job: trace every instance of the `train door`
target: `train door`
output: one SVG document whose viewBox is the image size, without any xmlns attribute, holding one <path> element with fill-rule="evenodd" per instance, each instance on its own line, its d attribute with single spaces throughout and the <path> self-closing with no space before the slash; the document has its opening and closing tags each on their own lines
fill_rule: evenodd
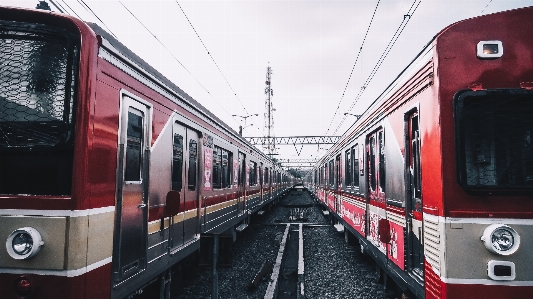
<svg viewBox="0 0 533 299">
<path fill-rule="evenodd" d="M 335 183 L 336 183 L 335 194 L 336 192 L 335 199 L 335 207 L 337 214 L 340 214 L 341 208 L 341 200 L 342 180 L 342 173 L 341 158 L 341 154 L 340 154 L 336 156 L 335 167 L 335 174 L 336 178 Z"/>
<path fill-rule="evenodd" d="M 180 212 L 177 216 L 171 217 L 170 236 L 169 245 L 171 250 L 184 244 L 191 240 L 196 236 L 198 223 L 197 219 L 198 197 L 199 183 L 198 185 L 199 151 L 199 134 L 195 131 L 175 122 L 173 129 L 173 150 L 172 189 L 179 192 Z"/>
<path fill-rule="evenodd" d="M 263 164 L 264 163 L 260 162 L 259 171 L 259 176 L 260 194 L 260 203 L 263 203 L 264 199 L 264 193 L 263 168 Z"/>
<path fill-rule="evenodd" d="M 368 136 L 367 143 L 368 182 L 369 198 L 374 201 L 379 204 L 385 204 L 385 176 L 384 137 L 384 132 L 382 128 Z"/>
<path fill-rule="evenodd" d="M 117 185 L 117 196 L 113 259 L 114 281 L 119 282 L 146 269 L 148 198 L 148 184 L 151 125 L 151 107 L 144 103 L 123 95 L 120 116 L 120 126 L 118 150 Z"/>
<path fill-rule="evenodd" d="M 408 239 L 408 270 L 421 281 L 423 281 L 424 253 L 423 250 L 423 231 L 421 179 L 420 137 L 419 122 L 419 116 L 416 110 L 406 114 L 406 157 L 406 172 L 407 207 L 406 212 Z"/>
<path fill-rule="evenodd" d="M 238 211 L 239 215 L 243 213 L 244 213 L 245 205 L 246 187 L 247 175 L 246 177 L 247 172 L 246 165 L 246 156 L 244 153 L 240 152 L 238 154 L 238 163 L 239 167 L 238 180 L 238 204 L 237 202 Z"/>
<path fill-rule="evenodd" d="M 385 254 L 387 245 L 380 237 L 380 224 L 386 221 L 385 186 L 385 156 L 384 151 L 385 142 L 383 129 L 380 129 L 367 136 L 366 142 L 367 170 L 366 183 L 368 195 L 367 224 L 368 239 L 373 244 L 381 251 Z"/>
</svg>

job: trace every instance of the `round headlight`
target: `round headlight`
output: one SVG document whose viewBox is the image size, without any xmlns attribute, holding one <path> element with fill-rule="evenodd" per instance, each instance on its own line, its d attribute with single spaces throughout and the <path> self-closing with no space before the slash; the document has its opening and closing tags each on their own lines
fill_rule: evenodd
<svg viewBox="0 0 533 299">
<path fill-rule="evenodd" d="M 516 231 L 512 228 L 506 225 L 500 224 L 492 224 L 485 229 L 483 235 L 481 239 L 484 243 L 485 247 L 490 251 L 497 254 L 504 255 L 509 255 L 514 253 L 519 247 L 520 241 L 520 237 Z"/>
<path fill-rule="evenodd" d="M 15 230 L 8 237 L 6 244 L 6 248 L 10 256 L 14 259 L 26 259 L 30 258 L 35 255 L 39 252 L 40 248 L 44 243 L 39 232 L 35 229 L 31 227 L 26 227 Z"/>
</svg>

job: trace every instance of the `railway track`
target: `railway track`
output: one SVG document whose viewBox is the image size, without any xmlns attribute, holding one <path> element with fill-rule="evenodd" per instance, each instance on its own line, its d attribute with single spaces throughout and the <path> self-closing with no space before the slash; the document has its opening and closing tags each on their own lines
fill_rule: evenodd
<svg viewBox="0 0 533 299">
<path fill-rule="evenodd" d="M 362 298 L 383 299 L 388 298 L 382 285 L 378 284 L 373 263 L 359 252 L 356 247 L 348 245 L 345 241 L 344 235 L 336 230 L 328 216 L 324 215 L 320 207 L 306 191 L 293 190 L 262 215 L 255 215 L 247 229 L 237 235 L 237 239 L 232 248 L 231 266 L 218 268 L 218 298 L 276 298 L 280 299 L 297 298 Z M 212 298 L 211 283 L 212 274 L 210 267 L 195 267 L 185 278 L 181 285 L 172 295 L 172 299 Z"/>
</svg>

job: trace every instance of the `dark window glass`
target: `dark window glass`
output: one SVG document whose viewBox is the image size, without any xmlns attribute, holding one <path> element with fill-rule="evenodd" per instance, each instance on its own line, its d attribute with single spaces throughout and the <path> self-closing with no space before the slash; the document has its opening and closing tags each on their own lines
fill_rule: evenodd
<svg viewBox="0 0 533 299">
<path fill-rule="evenodd" d="M 213 188 L 218 189 L 226 188 L 230 188 L 232 183 L 232 162 L 233 160 L 232 153 L 225 149 L 215 146 L 213 154 Z"/>
<path fill-rule="evenodd" d="M 264 164 L 260 163 L 259 172 L 259 184 L 262 185 L 263 185 L 263 165 Z"/>
<path fill-rule="evenodd" d="M 461 93 L 456 100 L 456 123 L 458 152 L 458 166 L 461 185 L 470 190 L 508 190 L 531 189 L 533 185 L 533 147 L 531 142 L 533 129 L 533 92 L 525 90 L 498 90 L 496 91 L 472 91 Z"/>
<path fill-rule="evenodd" d="M 250 164 L 250 165 L 249 184 L 252 186 L 257 185 L 257 163 L 251 161 Z"/>
<path fill-rule="evenodd" d="M 354 187 L 357 189 L 359 188 L 359 150 L 358 145 L 355 145 L 351 150 L 351 154 L 353 162 L 353 168 L 352 173 L 353 177 L 352 182 Z"/>
<path fill-rule="evenodd" d="M 329 180 L 328 184 L 332 187 L 334 186 L 334 178 L 335 174 L 334 165 L 334 160 L 330 160 L 332 161 L 329 161 L 329 165 L 328 170 Z"/>
<path fill-rule="evenodd" d="M 184 150 L 183 141 L 183 136 L 178 134 L 174 134 L 173 147 L 172 182 L 172 189 L 178 191 L 182 189 L 182 184 L 183 162 L 183 148 Z"/>
<path fill-rule="evenodd" d="M 369 139 L 368 161 L 369 169 L 368 173 L 370 184 L 370 190 L 375 191 L 377 186 L 377 182 L 376 159 L 376 144 L 375 137 L 373 134 Z"/>
<path fill-rule="evenodd" d="M 189 144 L 189 163 L 188 168 L 188 189 L 190 190 L 194 190 L 196 189 L 197 179 L 197 162 L 198 154 L 197 141 L 192 139 L 190 139 Z"/>
<path fill-rule="evenodd" d="M 231 153 L 226 150 L 222 149 L 222 157 L 221 161 L 222 165 L 222 176 L 223 188 L 229 188 L 231 185 L 231 162 L 230 164 L 231 158 L 232 158 Z"/>
<path fill-rule="evenodd" d="M 384 136 L 383 131 L 379 131 L 378 134 L 378 143 L 379 149 L 378 147 L 379 153 L 379 172 L 378 174 L 379 178 L 379 182 L 380 188 L 382 192 L 385 192 L 385 153 Z"/>
<path fill-rule="evenodd" d="M 71 195 L 74 148 L 74 110 L 77 86 L 79 51 L 79 38 L 60 28 L 38 24 L 9 21 L 0 21 L 0 194 L 49 195 Z"/>
<path fill-rule="evenodd" d="M 335 162 L 335 173 L 334 184 L 336 187 L 340 186 L 341 174 L 341 154 L 337 155 Z"/>
<path fill-rule="evenodd" d="M 243 186 L 244 186 L 245 181 L 246 167 L 245 160 L 245 156 L 244 154 L 239 152 L 238 156 L 239 160 L 239 164 L 238 181 L 238 185 L 242 187 Z"/>
<path fill-rule="evenodd" d="M 348 187 L 352 186 L 352 182 L 353 178 L 352 173 L 352 154 L 350 150 L 347 150 L 345 153 L 345 183 L 346 187 Z"/>
<path fill-rule="evenodd" d="M 141 181 L 142 150 L 143 142 L 143 117 L 141 112 L 135 110 L 135 112 L 129 111 L 128 114 L 128 120 L 126 150 L 125 173 L 125 181 Z"/>
<path fill-rule="evenodd" d="M 213 175 L 212 176 L 212 180 L 213 188 L 218 189 L 222 188 L 221 179 L 221 158 L 222 154 L 221 152 L 221 148 L 215 146 L 213 152 L 213 160 L 212 171 Z"/>
<path fill-rule="evenodd" d="M 421 211 L 422 208 L 420 200 L 421 198 L 421 184 L 420 149 L 420 134 L 418 122 L 418 114 L 413 114 L 410 118 L 410 146 L 410 166 L 411 184 L 412 194 L 411 196 L 414 202 L 412 202 L 413 210 Z"/>
<path fill-rule="evenodd" d="M 0 132 L 0 147 L 17 147 L 54 146 L 64 143 L 72 137 L 73 131 L 73 110 L 76 86 L 78 46 L 71 34 L 58 28 L 32 24 L 0 21 Z"/>
</svg>

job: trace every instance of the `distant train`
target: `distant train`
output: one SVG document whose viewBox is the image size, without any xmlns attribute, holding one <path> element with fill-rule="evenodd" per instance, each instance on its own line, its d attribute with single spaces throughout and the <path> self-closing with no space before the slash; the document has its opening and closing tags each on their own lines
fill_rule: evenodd
<svg viewBox="0 0 533 299">
<path fill-rule="evenodd" d="M 161 284 L 161 293 L 168 294 L 168 283 L 173 267 L 199 249 L 201 236 L 227 232 L 246 222 L 251 215 L 276 199 L 293 183 L 292 177 L 214 115 L 98 26 L 66 15 L 42 11 L 0 7 L 0 237 L 6 246 L 0 246 L 0 293 L 2 298 L 126 298 L 138 293 L 149 283 Z"/>
<path fill-rule="evenodd" d="M 457 298 L 533 298 L 533 6 L 469 19 L 452 24 L 436 35 L 410 64 L 386 89 L 305 177 L 305 184 L 344 226 L 350 238 L 356 237 L 363 251 L 371 256 L 379 267 L 379 272 L 390 279 L 409 297 L 432 299 Z"/>
</svg>

